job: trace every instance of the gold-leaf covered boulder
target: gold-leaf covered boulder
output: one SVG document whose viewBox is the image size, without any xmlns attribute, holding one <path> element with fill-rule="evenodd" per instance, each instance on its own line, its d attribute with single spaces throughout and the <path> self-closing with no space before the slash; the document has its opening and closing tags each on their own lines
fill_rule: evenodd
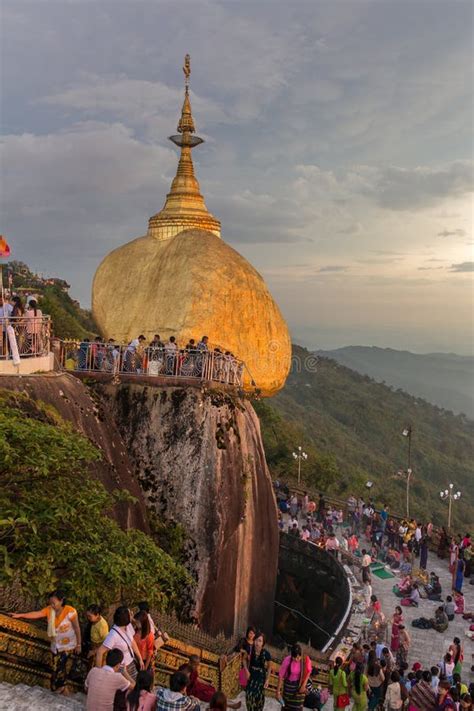
<svg viewBox="0 0 474 711">
<path fill-rule="evenodd" d="M 286 324 L 263 279 L 253 267 L 231 247 L 213 233 L 191 228 L 166 241 L 160 241 L 148 236 L 137 239 L 115 250 L 106 257 L 96 272 L 93 288 L 93 315 L 104 336 L 126 342 L 142 333 L 150 340 L 156 332 L 164 339 L 174 334 L 180 347 L 186 345 L 191 337 L 197 340 L 206 334 L 211 343 L 230 351 L 244 362 L 257 386 L 267 396 L 282 388 L 288 373 L 291 348 Z M 250 377 L 245 377 L 245 384 L 250 387 Z"/>
<path fill-rule="evenodd" d="M 162 340 L 175 336 L 179 346 L 184 347 L 191 338 L 198 340 L 204 335 L 208 336 L 211 345 L 232 353 L 245 363 L 244 382 L 246 389 L 259 388 L 264 395 L 271 395 L 283 387 L 290 367 L 291 345 L 287 326 L 262 277 L 250 264 L 220 238 L 220 222 L 208 212 L 194 172 L 190 150 L 203 142 L 195 134 L 188 87 L 190 68 L 187 56 L 185 96 L 177 135 L 169 138 L 181 149 L 177 172 L 162 210 L 150 218 L 147 235 L 118 248 L 105 257 L 94 277 L 92 299 L 93 316 L 104 337 L 126 343 L 142 333 L 149 339 L 158 333 Z"/>
</svg>

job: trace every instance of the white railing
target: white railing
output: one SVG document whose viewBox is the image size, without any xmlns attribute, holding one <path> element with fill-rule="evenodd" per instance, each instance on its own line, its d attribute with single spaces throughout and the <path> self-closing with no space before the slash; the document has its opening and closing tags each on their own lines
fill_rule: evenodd
<svg viewBox="0 0 474 711">
<path fill-rule="evenodd" d="M 11 359 L 15 361 L 19 357 L 20 359 L 27 358 L 44 356 L 48 354 L 50 350 L 51 330 L 51 321 L 49 316 L 39 316 L 29 315 L 18 317 L 0 317 L 0 359 Z"/>
<path fill-rule="evenodd" d="M 219 350 L 175 349 L 167 345 L 160 347 L 138 347 L 93 341 L 85 341 L 79 342 L 62 342 L 61 362 L 66 370 L 88 373 L 108 373 L 114 375 L 126 375 L 182 378 L 216 382 L 241 387 L 243 382 L 244 363 L 230 354 Z"/>
</svg>

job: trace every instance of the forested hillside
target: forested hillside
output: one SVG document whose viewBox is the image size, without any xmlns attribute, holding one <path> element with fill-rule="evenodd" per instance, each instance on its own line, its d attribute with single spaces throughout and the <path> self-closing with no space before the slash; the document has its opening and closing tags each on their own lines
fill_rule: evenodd
<svg viewBox="0 0 474 711">
<path fill-rule="evenodd" d="M 26 297 L 37 297 L 39 306 L 45 315 L 50 315 L 53 323 L 53 330 L 55 335 L 61 338 L 71 338 L 80 339 L 96 335 L 97 331 L 90 312 L 81 308 L 79 302 L 72 299 L 68 292 L 69 286 L 65 281 L 59 278 L 43 277 L 32 272 L 27 265 L 21 262 L 12 261 L 6 265 L 6 273 L 10 275 L 11 286 L 13 293 L 17 293 L 23 297 L 26 302 Z"/>
<path fill-rule="evenodd" d="M 358 346 L 349 346 L 331 351 L 317 351 L 318 355 L 332 359 L 362 374 L 366 374 L 378 381 L 385 381 L 388 385 L 403 389 L 411 394 L 422 397 L 430 402 L 458 413 L 464 412 L 468 417 L 474 417 L 474 358 L 450 353 L 438 353 L 418 354 L 386 348 Z"/>
<path fill-rule="evenodd" d="M 413 480 L 411 494 L 413 514 L 423 518 L 430 517 L 441 523 L 447 521 L 447 504 L 440 500 L 439 492 L 451 482 L 462 491 L 462 498 L 453 507 L 457 525 L 469 526 L 474 520 L 474 482 L 473 443 L 474 423 L 462 415 L 457 416 L 401 391 L 397 391 L 349 369 L 330 359 L 319 357 L 314 373 L 304 367 L 310 352 L 294 345 L 292 371 L 283 390 L 272 399 L 258 402 L 256 408 L 261 421 L 268 462 L 275 476 L 286 478 L 296 475 L 297 465 L 292 456 L 294 448 L 301 444 L 310 457 L 302 466 L 303 479 L 307 485 L 346 496 L 352 491 L 364 491 L 366 481 L 374 481 L 373 496 L 379 502 L 387 501 L 394 511 L 405 512 L 405 480 L 396 473 L 407 466 L 407 438 L 402 436 L 403 429 L 409 424 L 413 427 L 412 450 Z"/>
</svg>

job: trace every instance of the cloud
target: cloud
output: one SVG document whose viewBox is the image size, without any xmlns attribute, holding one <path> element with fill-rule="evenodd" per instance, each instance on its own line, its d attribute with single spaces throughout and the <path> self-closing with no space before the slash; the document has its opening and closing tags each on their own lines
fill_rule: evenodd
<svg viewBox="0 0 474 711">
<path fill-rule="evenodd" d="M 337 231 L 341 234 L 354 235 L 354 236 L 362 233 L 363 229 L 362 225 L 359 221 L 354 223 L 350 224 L 345 227 Z"/>
<path fill-rule="evenodd" d="M 343 265 L 326 265 L 328 266 L 324 266 L 319 269 L 319 273 L 340 272 L 344 272 L 348 270 L 348 267 Z"/>
<path fill-rule="evenodd" d="M 449 271 L 453 272 L 460 273 L 474 272 L 474 261 L 467 261 L 462 263 L 452 264 Z"/>
<path fill-rule="evenodd" d="M 130 129 L 120 124 L 104 124 L 96 122 L 85 122 L 74 125 L 71 129 L 41 136 L 29 134 L 3 136 L 0 148 L 1 161 L 3 166 L 2 210 L 6 233 L 10 234 L 18 257 L 39 264 L 45 271 L 53 253 L 56 267 L 64 266 L 69 277 L 78 270 L 92 273 L 95 267 L 89 261 L 86 268 L 82 261 L 95 256 L 95 264 L 109 250 L 134 237 L 146 233 L 148 217 L 160 209 L 176 165 L 176 154 L 173 150 L 139 141 Z"/>
<path fill-rule="evenodd" d="M 381 168 L 367 164 L 354 165 L 339 171 L 325 170 L 314 164 L 301 164 L 295 167 L 299 177 L 294 182 L 294 187 L 298 189 L 302 196 L 310 196 L 314 199 L 328 197 L 340 205 L 349 204 L 356 195 L 382 208 L 397 211 L 416 211 L 430 208 L 451 198 L 463 197 L 474 190 L 473 161 L 454 161 L 437 168 L 426 166 L 409 167 L 387 166 Z"/>
<path fill-rule="evenodd" d="M 471 8 L 467 2 L 438 1 L 427 15 L 424 3 L 411 3 L 408 23 L 406 4 L 393 2 L 231 3 L 209 0 L 179 2 L 145 3 L 141 12 L 133 0 L 59 3 L 55 0 L 27 4 L 6 0 L 2 26 L 2 122 L 7 132 L 3 156 L 2 217 L 17 256 L 46 271 L 54 259 L 54 270 L 73 284 L 72 292 L 87 302 L 93 273 L 102 255 L 145 231 L 148 217 L 161 208 L 176 166 L 176 152 L 165 138 L 174 132 L 183 97 L 182 59 L 187 50 L 192 55 L 191 98 L 197 130 L 207 141 L 195 154 L 196 173 L 210 211 L 222 220 L 223 236 L 281 287 L 279 302 L 286 315 L 316 322 L 323 312 L 336 321 L 341 312 L 364 328 L 374 307 L 373 329 L 385 325 L 387 309 L 410 287 L 410 313 L 418 319 L 424 289 L 434 289 L 435 274 L 416 275 L 418 264 L 424 265 L 426 244 L 441 230 L 468 226 L 467 192 L 473 184 L 471 163 L 453 159 L 471 156 Z M 446 251 L 445 265 L 461 263 L 464 238 L 455 234 L 442 244 Z M 454 316 L 442 319 L 447 334 L 461 311 L 461 297 L 444 300 Z M 314 312 L 298 305 L 319 286 L 321 308 Z M 437 273 L 460 295 L 464 280 L 444 270 Z M 367 284 L 369 309 L 362 313 L 357 299 Z M 438 338 L 438 309 L 428 308 Z M 354 286 L 340 301 L 341 287 Z M 291 260 L 309 266 L 299 270 L 291 265 Z M 344 271 L 323 270 L 347 265 Z"/>
<path fill-rule="evenodd" d="M 473 171 L 473 163 L 469 161 L 456 161 L 445 166 L 438 168 L 419 166 L 415 168 L 403 168 L 391 166 L 379 171 L 374 180 L 372 194 L 379 205 L 393 210 L 417 210 L 432 206 L 444 201 L 449 198 L 463 196 L 470 192 L 474 189 Z"/>
<path fill-rule="evenodd" d="M 132 126 L 144 127 L 148 135 L 164 137 L 175 129 L 183 101 L 183 89 L 179 86 L 170 87 L 159 81 L 155 82 L 124 77 L 107 77 L 91 74 L 83 77 L 81 81 L 57 93 L 38 99 L 36 103 L 61 107 L 79 112 L 84 118 L 121 120 Z M 190 95 L 193 113 L 201 130 L 208 125 L 229 122 L 230 119 L 223 106 L 210 99 L 202 97 L 191 90 Z"/>
<path fill-rule="evenodd" d="M 443 237 L 458 236 L 462 237 L 466 235 L 467 234 L 465 230 L 458 228 L 460 229 L 448 230 L 446 229 L 438 233 L 437 236 Z"/>
</svg>

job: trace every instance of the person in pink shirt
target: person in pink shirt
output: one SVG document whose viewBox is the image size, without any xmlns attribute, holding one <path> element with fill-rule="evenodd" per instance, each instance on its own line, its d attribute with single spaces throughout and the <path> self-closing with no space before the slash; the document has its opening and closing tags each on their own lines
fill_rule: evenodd
<svg viewBox="0 0 474 711">
<path fill-rule="evenodd" d="M 338 550 L 340 546 L 339 542 L 334 533 L 330 533 L 325 543 L 325 550 L 332 553 L 334 555 L 336 555 L 337 551 Z"/>
<path fill-rule="evenodd" d="M 128 692 L 126 699 L 126 705 L 127 711 L 156 711 L 157 701 L 157 697 L 152 692 L 154 677 L 152 671 L 147 669 L 139 672 L 137 676 L 135 688 Z"/>
<path fill-rule="evenodd" d="M 311 674 L 312 666 L 310 658 L 302 654 L 301 646 L 296 644 L 291 647 L 291 653 L 283 661 L 280 667 L 276 697 L 280 704 L 283 698 L 285 711 L 302 711 L 306 692 L 306 684 Z"/>
<path fill-rule="evenodd" d="M 87 694 L 87 698 L 86 707 L 87 711 L 113 711 L 115 695 L 117 691 L 125 691 L 134 687 L 134 680 L 127 674 L 126 670 L 121 671 L 124 657 L 123 652 L 119 649 L 115 648 L 108 650 L 106 658 L 106 664 L 102 667 L 93 667 L 89 672 L 85 681 L 85 687 Z"/>
</svg>

